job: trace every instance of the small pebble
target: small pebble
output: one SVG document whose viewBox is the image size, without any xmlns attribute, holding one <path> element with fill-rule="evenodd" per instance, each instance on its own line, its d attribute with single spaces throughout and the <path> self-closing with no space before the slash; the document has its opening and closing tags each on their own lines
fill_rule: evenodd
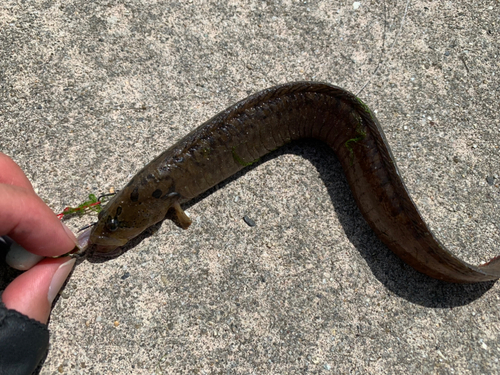
<svg viewBox="0 0 500 375">
<path fill-rule="evenodd" d="M 65 292 L 61 292 L 60 294 L 63 299 L 67 299 L 71 296 L 69 294 Z"/>
<path fill-rule="evenodd" d="M 488 184 L 492 186 L 493 185 L 494 185 L 495 180 L 494 176 L 489 175 L 489 176 L 486 177 L 486 180 Z"/>
<path fill-rule="evenodd" d="M 361 6 L 361 2 L 354 2 L 353 5 L 353 9 L 356 10 Z"/>
<path fill-rule="evenodd" d="M 245 215 L 243 218 L 243 219 L 246 223 L 248 225 L 251 227 L 257 226 L 256 225 L 255 221 L 250 218 L 249 217 Z"/>
</svg>

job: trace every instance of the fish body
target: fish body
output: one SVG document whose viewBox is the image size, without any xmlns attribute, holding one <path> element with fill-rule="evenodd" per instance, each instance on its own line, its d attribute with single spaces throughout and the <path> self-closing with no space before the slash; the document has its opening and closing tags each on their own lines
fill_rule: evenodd
<svg viewBox="0 0 500 375">
<path fill-rule="evenodd" d="M 186 229 L 191 222 L 180 206 L 272 151 L 292 141 L 305 138 L 319 139 L 330 146 L 340 161 L 355 199 L 365 219 L 381 240 L 398 256 L 417 270 L 437 279 L 453 282 L 474 282 L 494 280 L 500 277 L 500 261 L 499 256 L 482 266 L 472 266 L 458 259 L 441 244 L 429 229 L 407 191 L 380 125 L 372 111 L 357 97 L 344 89 L 324 83 L 308 82 L 298 82 L 280 85 L 261 91 L 229 107 L 187 135 L 148 164 L 120 191 L 115 195 L 99 214 L 99 220 L 90 233 L 90 242 L 97 252 L 107 253 L 125 244 L 149 227 L 164 219 L 168 211 L 174 210 L 180 225 Z"/>
</svg>

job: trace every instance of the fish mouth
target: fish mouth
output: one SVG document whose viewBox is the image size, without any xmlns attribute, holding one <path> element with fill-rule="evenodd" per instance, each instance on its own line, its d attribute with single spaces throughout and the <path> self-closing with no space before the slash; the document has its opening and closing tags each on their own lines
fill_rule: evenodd
<svg viewBox="0 0 500 375">
<path fill-rule="evenodd" d="M 105 254 L 111 256 L 119 253 L 119 251 L 115 251 L 120 248 L 120 246 L 112 245 L 94 245 L 93 247 L 92 254 L 98 254 L 102 255 Z"/>
<path fill-rule="evenodd" d="M 122 246 L 129 241 L 125 239 L 120 239 L 103 236 L 97 236 L 97 238 L 93 237 L 91 241 L 91 233 L 94 228 L 90 227 L 81 232 L 77 237 L 76 251 L 73 252 L 73 254 L 81 255 L 85 253 L 92 247 L 92 253 L 109 253 Z"/>
<path fill-rule="evenodd" d="M 97 236 L 97 238 L 93 238 L 89 245 L 92 245 L 92 254 L 114 254 L 116 249 L 124 245 L 129 241 L 126 239 L 121 239 L 103 236 Z"/>
</svg>

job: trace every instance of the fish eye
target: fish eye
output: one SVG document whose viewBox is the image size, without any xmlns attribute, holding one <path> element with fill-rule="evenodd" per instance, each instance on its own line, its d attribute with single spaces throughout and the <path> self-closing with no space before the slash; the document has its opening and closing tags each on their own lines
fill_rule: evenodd
<svg viewBox="0 0 500 375">
<path fill-rule="evenodd" d="M 110 217 L 112 216 L 108 216 L 106 223 L 106 227 L 109 231 L 113 232 L 117 230 L 119 225 L 118 224 L 118 220 L 115 218 Z"/>
</svg>

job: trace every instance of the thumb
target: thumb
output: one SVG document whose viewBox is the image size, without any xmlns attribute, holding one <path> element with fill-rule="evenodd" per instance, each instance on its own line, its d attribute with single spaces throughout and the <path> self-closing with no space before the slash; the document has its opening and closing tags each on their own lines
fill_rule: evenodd
<svg viewBox="0 0 500 375">
<path fill-rule="evenodd" d="M 52 303 L 74 266 L 75 260 L 66 257 L 55 259 L 46 258 L 19 276 L 7 286 L 2 295 L 2 300 L 6 307 L 17 311 L 31 318 L 46 324 L 49 316 Z"/>
</svg>

